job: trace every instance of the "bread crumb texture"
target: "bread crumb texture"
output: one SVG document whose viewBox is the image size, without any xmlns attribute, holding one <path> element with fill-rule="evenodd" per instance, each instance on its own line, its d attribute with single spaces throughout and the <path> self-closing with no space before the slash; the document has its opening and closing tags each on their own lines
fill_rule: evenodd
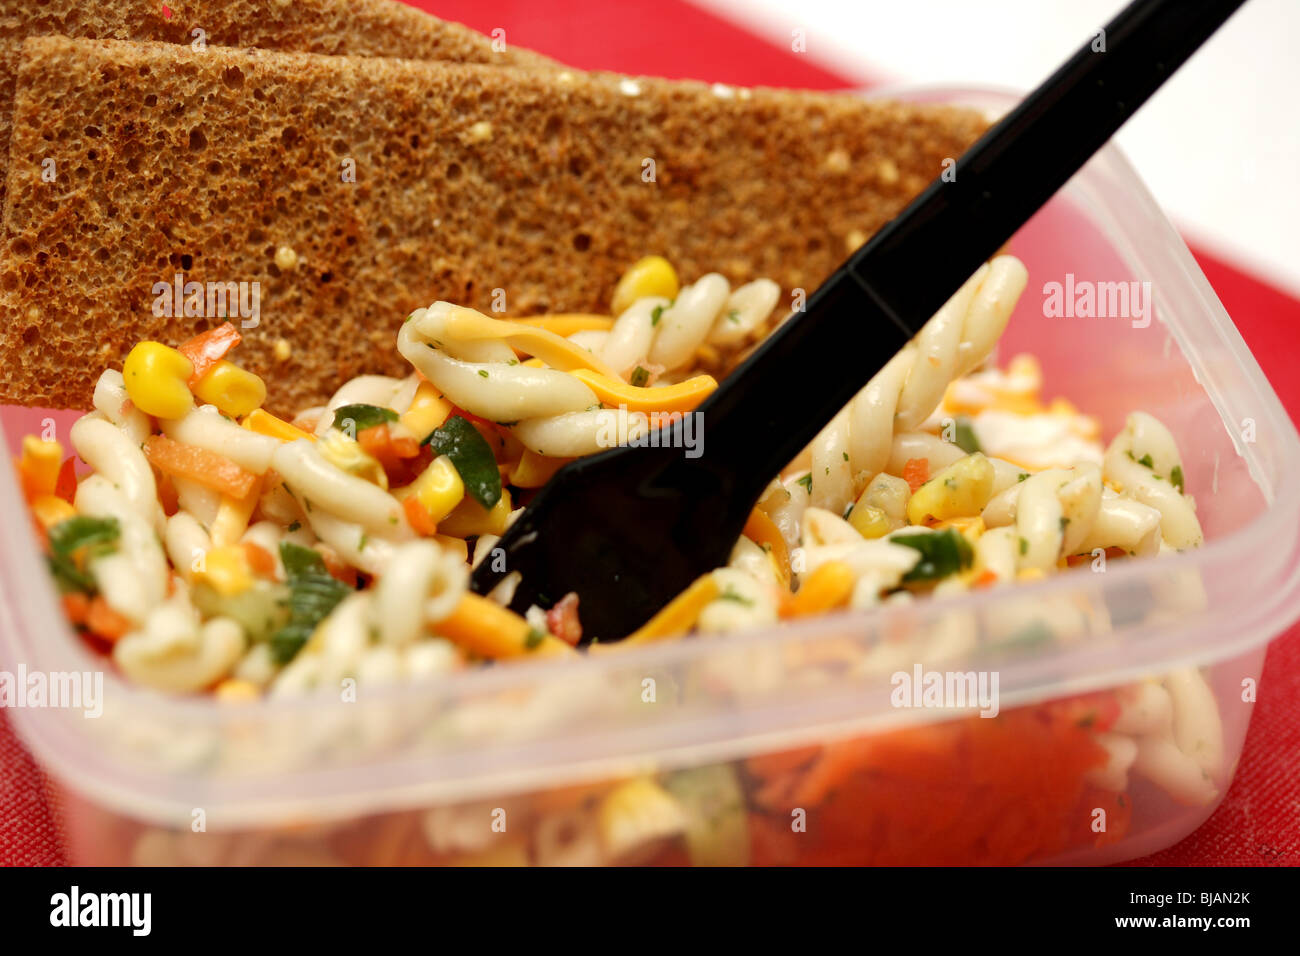
<svg viewBox="0 0 1300 956">
<path fill-rule="evenodd" d="M 449 23 L 393 0 L 170 0 L 114 0 L 87 4 L 84 0 L 0 0 L 0 206 L 5 198 L 5 166 L 13 108 L 13 82 L 19 48 L 26 37 L 55 35 L 111 40 L 151 40 L 190 46 L 201 40 L 206 45 L 359 56 L 384 56 L 551 69 L 559 65 L 538 53 L 499 43 L 458 23 Z M 162 14 L 165 5 L 172 16 Z"/>
<path fill-rule="evenodd" d="M 140 338 L 175 343 L 222 320 L 214 316 L 156 316 L 156 282 L 259 283 L 257 327 L 246 327 L 237 361 L 268 379 L 270 408 L 284 412 L 321 400 L 348 377 L 365 372 L 406 373 L 393 345 L 397 327 L 412 309 L 443 299 L 513 316 L 553 311 L 605 311 L 622 269 L 647 253 L 669 257 L 686 282 L 715 269 L 735 283 L 770 275 L 788 291 L 814 288 L 844 257 L 846 239 L 873 234 L 985 129 L 985 117 L 962 109 L 861 100 L 847 95 L 760 90 L 747 97 L 718 97 L 708 85 L 637 78 L 638 96 L 625 95 L 623 77 L 480 65 L 94 40 L 41 37 L 25 40 L 18 71 L 0 295 L 8 318 L 0 327 L 0 401 L 51 407 L 86 407 L 104 359 L 116 365 Z M 46 157 L 58 165 L 55 182 L 41 181 Z"/>
</svg>

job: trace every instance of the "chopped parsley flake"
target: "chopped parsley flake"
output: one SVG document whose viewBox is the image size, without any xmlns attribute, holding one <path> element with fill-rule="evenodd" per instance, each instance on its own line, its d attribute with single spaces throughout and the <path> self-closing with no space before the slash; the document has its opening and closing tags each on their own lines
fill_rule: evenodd
<svg viewBox="0 0 1300 956">
<path fill-rule="evenodd" d="M 970 544 L 961 533 L 950 527 L 940 532 L 897 535 L 889 539 L 894 543 L 920 551 L 921 557 L 917 564 L 902 577 L 903 582 L 936 581 L 957 573 L 970 566 L 973 560 L 973 552 Z"/>
<path fill-rule="evenodd" d="M 293 659 L 305 644 L 319 624 L 348 593 L 348 587 L 328 574 L 322 558 L 315 550 L 286 542 L 280 542 L 280 553 L 289 589 L 289 621 L 271 636 L 270 643 L 271 652 L 277 663 L 284 664 Z"/>
<path fill-rule="evenodd" d="M 798 479 L 796 483 L 802 485 L 810 495 L 812 488 L 812 477 L 810 473 Z"/>
<path fill-rule="evenodd" d="M 96 591 L 95 581 L 84 568 L 90 559 L 106 554 L 116 549 L 120 531 L 117 519 L 76 515 L 54 525 L 48 532 L 50 551 L 47 562 L 61 593 L 80 592 L 92 594 Z"/>
<path fill-rule="evenodd" d="M 975 433 L 971 420 L 965 416 L 961 416 L 955 419 L 954 436 L 954 443 L 968 454 L 982 452 L 982 448 Z"/>
<path fill-rule="evenodd" d="M 334 410 L 332 426 L 344 431 L 347 422 L 352 422 L 352 436 L 371 427 L 397 420 L 399 416 L 393 409 L 367 404 L 358 403 L 340 406 Z"/>
<path fill-rule="evenodd" d="M 456 415 L 434 430 L 426 440 L 436 454 L 448 456 L 465 485 L 466 492 L 486 510 L 491 510 L 501 498 L 502 492 L 501 476 L 491 448 L 480 432 L 464 417 Z"/>
<path fill-rule="evenodd" d="M 745 606 L 753 606 L 753 600 L 742 595 L 729 586 L 719 595 L 719 599 L 733 602 L 741 604 Z"/>
</svg>

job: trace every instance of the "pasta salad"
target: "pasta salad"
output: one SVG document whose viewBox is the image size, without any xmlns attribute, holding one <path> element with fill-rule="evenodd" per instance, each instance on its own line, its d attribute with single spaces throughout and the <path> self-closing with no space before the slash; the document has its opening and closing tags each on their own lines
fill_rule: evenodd
<svg viewBox="0 0 1300 956">
<path fill-rule="evenodd" d="M 1028 278 L 1018 259 L 1002 254 L 983 266 L 766 489 L 725 566 L 705 575 L 631 635 L 585 635 L 575 593 L 521 615 L 508 609 L 514 578 L 486 597 L 467 590 L 470 568 L 499 555 L 494 545 L 531 495 L 567 462 L 618 443 L 651 438 L 666 421 L 692 412 L 779 319 L 780 287 L 764 278 L 734 288 L 716 273 L 682 286 L 668 261 L 652 256 L 629 268 L 606 314 L 559 314 L 507 321 L 442 301 L 412 313 L 398 328 L 395 344 L 412 369 L 404 378 L 363 374 L 341 385 L 326 404 L 279 417 L 266 409 L 266 383 L 230 360 L 241 334 L 228 322 L 175 347 L 144 341 L 98 379 L 92 410 L 70 428 L 71 456 L 56 439 L 26 438 L 17 468 L 69 621 L 131 681 L 168 693 L 210 693 L 224 702 L 303 694 L 351 679 L 370 685 L 422 679 L 495 662 L 599 652 L 775 625 L 780 621 L 1035 581 L 1082 563 L 1147 557 L 1198 547 L 1203 536 L 1172 434 L 1155 418 L 1140 411 L 1106 444 L 1097 421 L 1062 399 L 1044 401 L 1042 373 L 1032 355 L 993 364 L 994 350 Z M 1213 696 L 1200 673 L 1192 669 L 1104 695 L 1084 733 L 1065 721 L 1080 757 L 1068 772 L 1109 793 L 1123 793 L 1130 771 L 1141 773 L 1185 803 L 1211 801 L 1223 756 Z M 772 760 L 758 767 L 768 797 L 804 786 L 816 763 Z"/>
</svg>

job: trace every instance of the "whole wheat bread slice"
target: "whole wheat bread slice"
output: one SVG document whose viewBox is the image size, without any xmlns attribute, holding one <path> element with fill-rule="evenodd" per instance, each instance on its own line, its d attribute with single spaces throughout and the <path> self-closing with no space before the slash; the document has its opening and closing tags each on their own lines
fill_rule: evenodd
<svg viewBox="0 0 1300 956">
<path fill-rule="evenodd" d="M 440 298 L 517 316 L 551 310 L 604 310 L 625 265 L 647 253 L 665 254 L 688 281 L 715 268 L 734 282 L 769 275 L 786 289 L 815 287 L 853 246 L 882 225 L 984 130 L 987 120 L 973 111 L 764 90 L 726 91 L 698 84 L 407 60 L 320 56 L 46 37 L 26 40 L 19 72 L 6 224 L 11 235 L 0 281 L 9 314 L 0 331 L 0 401 L 56 407 L 85 406 L 100 368 L 118 362 L 138 339 L 176 342 L 220 320 L 210 317 L 157 317 L 153 287 L 181 272 L 195 282 L 260 282 L 260 325 L 246 331 L 238 360 L 268 379 L 272 407 L 285 410 L 319 400 L 354 373 L 403 371 L 393 344 L 397 325 L 414 308 Z M 60 172 L 55 183 L 41 182 L 41 160 L 51 156 Z M 293 269 L 275 264 L 282 245 L 297 254 Z M 273 345 L 284 338 L 291 357 L 277 361 Z M 341 181 L 350 163 L 357 181 Z"/>
<path fill-rule="evenodd" d="M 0 205 L 4 200 L 3 184 L 12 111 L 14 54 L 25 37 L 46 35 L 164 42 L 249 47 L 338 55 L 381 56 L 546 68 L 558 65 L 544 56 L 512 45 L 506 35 L 494 46 L 493 40 L 459 24 L 442 21 L 394 0 L 166 0 L 95 0 L 0 0 Z"/>
</svg>

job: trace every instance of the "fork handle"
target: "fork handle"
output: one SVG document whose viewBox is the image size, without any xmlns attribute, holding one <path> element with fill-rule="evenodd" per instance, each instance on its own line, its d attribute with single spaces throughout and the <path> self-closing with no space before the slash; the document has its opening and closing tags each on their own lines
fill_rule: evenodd
<svg viewBox="0 0 1300 956">
<path fill-rule="evenodd" d="M 1245 0 L 1135 0 L 959 158 L 952 181 L 938 179 L 860 249 L 808 299 L 806 311 L 778 328 L 700 407 L 706 453 L 699 462 L 749 507 L 764 487 L 887 362 L 997 249 L 1058 191 L 1180 65 L 1239 7 Z"/>
</svg>

